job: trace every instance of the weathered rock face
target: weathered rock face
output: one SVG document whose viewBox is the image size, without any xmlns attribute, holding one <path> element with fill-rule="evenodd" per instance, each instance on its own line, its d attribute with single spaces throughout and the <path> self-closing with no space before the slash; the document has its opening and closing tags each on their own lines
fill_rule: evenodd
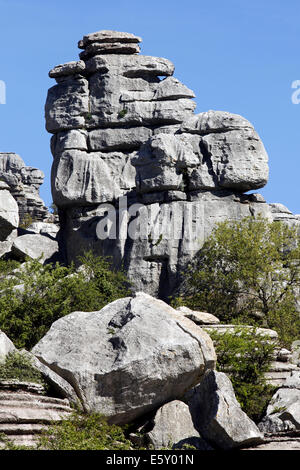
<svg viewBox="0 0 300 470">
<path fill-rule="evenodd" d="M 263 437 L 258 428 L 242 410 L 235 396 L 232 384 L 230 380 L 224 373 L 213 371 L 208 371 L 205 375 L 201 383 L 192 391 L 187 395 L 187 400 L 192 416 L 195 428 L 197 429 L 203 438 L 217 447 L 225 450 L 237 447 L 245 447 L 252 444 L 258 444 L 263 441 Z"/>
<path fill-rule="evenodd" d="M 273 434 L 281 433 L 287 431 L 300 431 L 300 425 L 300 370 L 291 372 L 289 377 L 285 381 L 283 385 L 276 391 L 269 404 L 265 416 L 259 426 L 262 432 Z"/>
<path fill-rule="evenodd" d="M 9 191 L 5 183 L 1 182 L 0 191 L 0 242 L 5 242 L 7 239 L 18 226 L 19 222 L 19 215 L 18 206 L 15 200 Z"/>
<path fill-rule="evenodd" d="M 11 194 L 18 203 L 20 220 L 22 221 L 25 215 L 29 214 L 33 218 L 31 219 L 42 221 L 50 215 L 42 200 L 39 195 L 39 189 L 44 180 L 44 175 L 42 171 L 31 167 L 26 166 L 24 162 L 20 156 L 14 153 L 0 153 L 0 180 L 6 183 Z"/>
<path fill-rule="evenodd" d="M 216 359 L 212 341 L 202 329 L 163 302 L 139 292 L 134 298 L 124 298 L 111 303 L 98 312 L 75 312 L 56 321 L 42 340 L 33 348 L 32 353 L 42 362 L 68 382 L 72 387 L 85 409 L 99 412 L 109 417 L 110 422 L 118 424 L 129 423 L 169 401 L 180 398 L 188 390 L 199 382 L 206 370 L 214 368 Z"/>
<path fill-rule="evenodd" d="M 15 445 L 32 446 L 36 444 L 38 437 L 48 426 L 68 417 L 72 411 L 70 407 L 67 399 L 62 399 L 45 396 L 43 396 L 44 390 L 43 386 L 33 383 L 28 382 L 8 381 L 6 382 L 0 381 L 0 433 L 5 434 L 7 439 Z M 0 448 L 4 446 L 0 440 Z"/>
<path fill-rule="evenodd" d="M 141 430 L 142 433 L 145 432 L 144 440 L 146 441 L 146 445 L 152 445 L 155 449 L 159 449 L 169 447 L 176 449 L 184 447 L 184 445 L 189 445 L 201 450 L 213 450 L 213 448 L 201 438 L 194 426 L 188 405 L 183 402 L 178 400 L 173 401 L 168 403 L 159 408 L 152 420 L 147 423 Z"/>
<path fill-rule="evenodd" d="M 53 134 L 51 145 L 54 161 L 52 169 L 52 190 L 54 202 L 59 208 L 62 229 L 68 261 L 75 260 L 83 250 L 92 249 L 96 254 L 112 256 L 116 267 L 124 266 L 135 289 L 166 299 L 181 282 L 180 273 L 201 247 L 216 223 L 226 219 L 239 219 L 247 216 L 260 214 L 273 220 L 272 210 L 259 194 L 248 195 L 243 192 L 263 187 L 268 181 L 268 158 L 262 142 L 249 121 L 238 115 L 220 111 L 209 111 L 195 115 L 194 93 L 172 76 L 175 67 L 168 59 L 138 55 L 140 38 L 128 33 L 112 31 L 100 31 L 85 36 L 78 46 L 84 50 L 80 55 L 80 61 L 60 65 L 51 70 L 49 75 L 57 80 L 57 84 L 49 90 L 46 106 L 46 128 Z"/>
</svg>

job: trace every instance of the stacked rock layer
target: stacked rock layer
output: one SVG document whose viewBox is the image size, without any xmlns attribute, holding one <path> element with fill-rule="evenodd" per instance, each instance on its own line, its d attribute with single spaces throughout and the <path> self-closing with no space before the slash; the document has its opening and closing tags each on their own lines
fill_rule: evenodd
<svg viewBox="0 0 300 470">
<path fill-rule="evenodd" d="M 260 214 L 273 220 L 272 210 L 260 195 L 243 193 L 265 186 L 268 179 L 268 158 L 262 142 L 251 124 L 241 116 L 220 111 L 209 111 L 195 115 L 194 93 L 173 76 L 174 66 L 168 59 L 139 55 L 140 38 L 132 34 L 113 31 L 101 31 L 86 35 L 79 43 L 81 60 L 56 66 L 49 74 L 58 83 L 49 90 L 46 105 L 46 129 L 53 134 L 51 145 L 54 161 L 52 169 L 52 190 L 54 202 L 59 209 L 67 260 L 75 260 L 84 250 L 91 249 L 97 254 L 111 256 L 116 267 L 124 266 L 134 288 L 165 299 L 180 285 L 182 270 L 201 247 L 217 222 L 227 219 L 240 219 L 246 216 Z"/>
<path fill-rule="evenodd" d="M 42 171 L 32 167 L 26 166 L 24 162 L 20 156 L 14 153 L 0 153 L 0 180 L 6 183 L 10 192 L 18 204 L 20 220 L 22 221 L 26 216 L 30 215 L 33 220 L 38 221 L 45 221 L 50 215 L 47 208 L 44 203 L 39 194 L 40 187 L 44 180 L 44 175 Z"/>
</svg>

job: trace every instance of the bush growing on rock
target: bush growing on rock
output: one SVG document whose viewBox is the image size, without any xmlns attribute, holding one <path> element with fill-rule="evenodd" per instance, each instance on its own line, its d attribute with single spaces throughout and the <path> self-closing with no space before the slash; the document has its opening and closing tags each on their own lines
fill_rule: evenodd
<svg viewBox="0 0 300 470">
<path fill-rule="evenodd" d="M 205 243 L 186 275 L 186 288 L 182 297 L 176 300 L 176 304 L 181 303 L 195 310 L 204 310 L 216 314 L 222 321 L 227 323 L 231 321 L 272 328 L 278 332 L 282 345 L 288 347 L 293 340 L 299 338 L 300 324 L 300 317 L 296 306 L 300 285 L 300 237 L 296 227 L 292 227 L 280 222 L 270 222 L 262 218 L 247 217 L 241 221 L 226 221 L 219 224 Z"/>
<path fill-rule="evenodd" d="M 243 410 L 254 422 L 258 423 L 262 418 L 269 402 L 274 392 L 274 387 L 266 383 L 264 375 L 269 369 L 273 356 L 275 345 L 271 344 L 266 338 L 258 333 L 255 328 L 249 331 L 236 327 L 233 332 L 210 332 L 210 336 L 212 337 L 217 355 L 217 370 L 225 373 L 229 375 L 235 391 L 236 396 Z"/>
<path fill-rule="evenodd" d="M 62 266 L 57 263 L 53 265 L 43 265 L 37 260 L 28 261 L 18 269 L 11 272 L 10 276 L 2 277 L 0 284 L 1 295 L 0 300 L 0 329 L 5 332 L 18 348 L 31 349 L 46 333 L 54 321 L 63 316 L 75 311 L 90 311 L 99 310 L 108 303 L 128 294 L 128 285 L 124 273 L 112 270 L 109 261 L 101 257 L 95 257 L 88 251 L 80 260 L 82 264 L 82 270 L 76 271 L 74 265 L 67 267 Z"/>
<path fill-rule="evenodd" d="M 19 351 L 15 351 L 8 354 L 5 359 L 4 363 L 0 364 L 0 380 L 10 380 L 14 379 L 23 382 L 32 382 L 41 384 L 45 385 L 42 375 L 32 364 L 28 357 L 27 357 Z"/>
<path fill-rule="evenodd" d="M 68 419 L 64 419 L 61 423 L 52 425 L 49 428 L 40 439 L 39 447 L 45 450 L 129 450 L 132 444 L 125 438 L 124 431 L 121 427 L 114 425 L 109 425 L 103 416 L 95 413 L 85 414 L 74 412 Z"/>
</svg>

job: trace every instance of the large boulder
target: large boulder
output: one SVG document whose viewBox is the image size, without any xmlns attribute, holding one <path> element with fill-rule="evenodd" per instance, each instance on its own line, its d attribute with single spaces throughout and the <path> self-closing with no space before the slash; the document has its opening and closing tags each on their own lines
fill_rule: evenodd
<svg viewBox="0 0 300 470">
<path fill-rule="evenodd" d="M 212 342 L 208 335 L 187 318 L 183 318 L 172 308 L 163 302 L 140 292 L 134 297 L 128 297 L 114 301 L 98 312 L 75 312 L 56 321 L 46 335 L 31 351 L 42 362 L 66 380 L 74 389 L 85 409 L 100 412 L 107 416 L 111 423 L 122 424 L 129 423 L 169 401 L 182 397 L 185 392 L 200 382 L 206 370 L 215 368 L 216 358 Z"/>
<path fill-rule="evenodd" d="M 263 436 L 255 424 L 242 410 L 236 398 L 231 381 L 224 373 L 213 371 L 207 371 L 201 383 L 192 391 L 188 393 L 186 399 L 190 409 L 195 427 L 204 439 L 220 449 L 227 450 L 239 447 L 246 447 L 252 445 L 261 443 L 263 440 Z"/>
</svg>

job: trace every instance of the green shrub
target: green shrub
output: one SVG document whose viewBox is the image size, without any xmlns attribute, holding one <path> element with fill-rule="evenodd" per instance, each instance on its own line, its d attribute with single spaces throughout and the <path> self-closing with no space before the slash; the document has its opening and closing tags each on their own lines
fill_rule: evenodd
<svg viewBox="0 0 300 470">
<path fill-rule="evenodd" d="M 129 111 L 125 108 L 121 110 L 120 110 L 118 114 L 118 118 L 124 118 L 128 112 Z"/>
<path fill-rule="evenodd" d="M 296 228 L 291 228 L 280 222 L 270 222 L 262 218 L 247 217 L 241 221 L 228 221 L 218 224 L 186 272 L 185 288 L 181 296 L 174 301 L 175 305 L 182 304 L 196 310 L 205 310 L 216 315 L 224 322 L 233 322 L 261 326 L 275 329 L 278 333 L 282 346 L 289 347 L 292 341 L 299 337 L 300 325 L 300 317 L 296 307 L 300 284 L 300 240 L 299 233 Z"/>
<path fill-rule="evenodd" d="M 101 257 L 95 257 L 90 253 L 86 253 L 81 259 L 83 270 L 76 273 L 75 266 L 65 267 L 58 264 L 52 265 L 42 265 L 36 260 L 27 261 L 17 273 L 11 279 L 3 278 L 0 282 L 1 295 L 0 300 L 0 329 L 5 332 L 18 348 L 31 349 L 46 333 L 55 320 L 74 311 L 95 311 L 99 310 L 109 303 L 128 294 L 128 285 L 125 275 L 121 272 L 112 270 L 108 260 Z M 16 289 L 16 285 L 22 286 Z"/>
<path fill-rule="evenodd" d="M 20 228 L 27 229 L 34 221 L 33 217 L 28 213 L 24 215 L 24 216 L 20 221 L 19 226 Z"/>
<path fill-rule="evenodd" d="M 247 330 L 243 328 L 236 327 L 233 332 L 217 333 L 219 332 L 208 332 L 213 340 L 217 355 L 217 370 L 228 374 L 232 382 L 236 396 L 242 408 L 248 416 L 256 422 L 260 421 L 264 415 L 267 406 L 274 392 L 275 388 L 267 384 L 264 375 L 269 370 L 275 346 L 269 343 L 265 337 L 258 333 L 256 329 Z"/>
<path fill-rule="evenodd" d="M 68 419 L 64 419 L 61 423 L 50 426 L 48 430 L 40 437 L 38 447 L 47 450 L 129 450 L 132 444 L 126 439 L 122 428 L 115 425 L 109 425 L 104 417 L 96 413 L 84 414 L 74 412 Z"/>
<path fill-rule="evenodd" d="M 0 364 L 0 380 L 8 380 L 15 379 L 19 381 L 30 382 L 38 383 L 44 385 L 44 381 L 41 374 L 38 370 L 34 368 L 29 358 L 20 352 L 16 350 L 15 352 L 11 352 L 5 357 L 5 362 Z"/>
</svg>

